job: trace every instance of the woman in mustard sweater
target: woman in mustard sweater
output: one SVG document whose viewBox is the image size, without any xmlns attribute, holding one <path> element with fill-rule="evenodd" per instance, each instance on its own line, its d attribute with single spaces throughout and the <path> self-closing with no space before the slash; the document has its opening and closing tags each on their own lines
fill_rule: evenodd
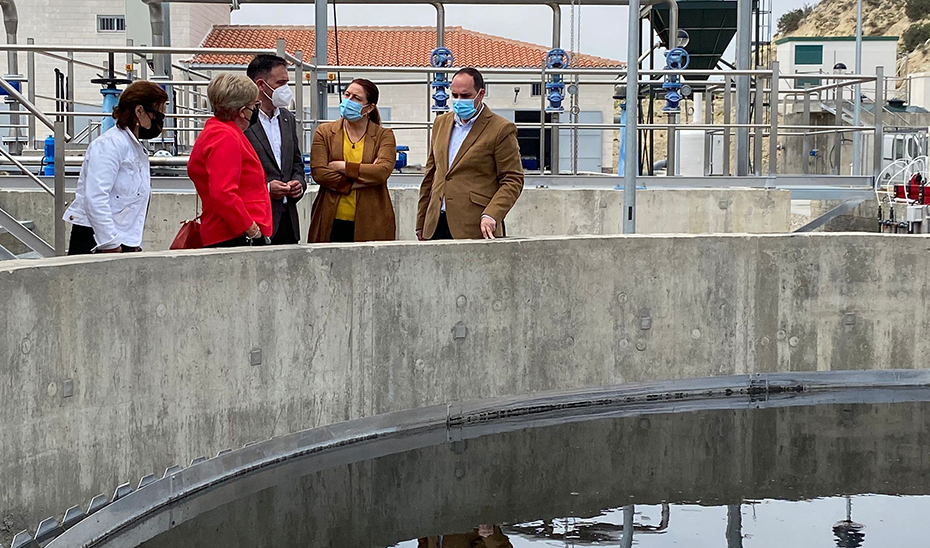
<svg viewBox="0 0 930 548">
<path fill-rule="evenodd" d="M 356 78 L 346 89 L 340 108 L 341 119 L 323 124 L 316 130 L 311 150 L 311 177 L 321 186 L 312 209 L 308 242 L 353 242 L 383 240 L 394 240 L 396 230 L 394 213 L 387 187 L 387 181 L 394 168 L 396 153 L 395 139 L 392 131 L 381 127 L 381 120 L 377 108 L 379 93 L 377 86 L 368 80 Z"/>
</svg>

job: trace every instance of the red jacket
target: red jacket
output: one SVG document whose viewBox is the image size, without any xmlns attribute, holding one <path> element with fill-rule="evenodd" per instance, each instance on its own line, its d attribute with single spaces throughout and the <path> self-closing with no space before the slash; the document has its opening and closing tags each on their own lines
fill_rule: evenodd
<svg viewBox="0 0 930 548">
<path fill-rule="evenodd" d="M 201 235 L 204 247 L 244 235 L 255 221 L 265 236 L 272 236 L 273 224 L 270 198 L 262 165 L 256 153 L 242 131 L 232 121 L 224 122 L 214 117 L 207 121 L 192 150 L 188 165 L 188 173 L 203 203 L 201 222 Z"/>
</svg>

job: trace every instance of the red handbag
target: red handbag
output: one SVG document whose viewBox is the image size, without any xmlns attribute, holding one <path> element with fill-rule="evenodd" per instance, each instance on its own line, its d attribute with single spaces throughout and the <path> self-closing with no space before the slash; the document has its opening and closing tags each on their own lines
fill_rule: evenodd
<svg viewBox="0 0 930 548">
<path fill-rule="evenodd" d="M 181 226 L 170 247 L 171 250 L 198 249 L 203 247 L 200 231 L 201 226 L 200 219 L 200 212 L 199 195 L 198 195 L 195 210 L 196 215 L 194 219 L 181 222 Z"/>
</svg>

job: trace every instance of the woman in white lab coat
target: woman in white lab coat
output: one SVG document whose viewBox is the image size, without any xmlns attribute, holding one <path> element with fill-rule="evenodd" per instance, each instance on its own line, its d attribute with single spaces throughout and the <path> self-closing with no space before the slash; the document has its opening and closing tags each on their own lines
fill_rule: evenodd
<svg viewBox="0 0 930 548">
<path fill-rule="evenodd" d="M 88 146 L 80 173 L 74 201 L 64 214 L 64 220 L 72 224 L 68 255 L 141 251 L 143 231 L 151 189 L 151 177 L 148 153 L 140 141 L 158 136 L 162 130 L 168 96 L 158 85 L 147 81 L 138 81 L 131 84 L 121 93 L 119 101 L 113 112 L 116 124 Z"/>
</svg>

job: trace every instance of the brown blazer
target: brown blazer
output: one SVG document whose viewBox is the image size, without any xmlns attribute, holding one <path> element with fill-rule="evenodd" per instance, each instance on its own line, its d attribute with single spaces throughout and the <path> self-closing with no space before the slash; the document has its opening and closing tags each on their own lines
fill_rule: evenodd
<svg viewBox="0 0 930 548">
<path fill-rule="evenodd" d="M 328 168 L 329 161 L 344 161 L 343 147 L 344 141 L 343 119 L 335 121 L 320 125 L 315 132 L 311 149 L 311 177 L 321 186 L 312 208 L 308 242 L 329 242 L 338 203 L 341 196 L 349 194 L 355 182 L 364 186 L 357 189 L 356 202 L 355 241 L 394 240 L 396 231 L 395 216 L 387 186 L 387 181 L 394 168 L 396 156 L 396 142 L 392 131 L 370 122 L 366 135 L 362 163 L 350 163 L 346 165 L 346 175 Z"/>
<path fill-rule="evenodd" d="M 435 121 L 431 149 L 420 191 L 416 228 L 423 231 L 423 238 L 428 239 L 434 235 L 440 215 L 442 197 L 446 199 L 446 215 L 452 237 L 456 239 L 481 238 L 480 221 L 482 215 L 489 215 L 498 222 L 495 236 L 504 236 L 504 219 L 522 192 L 524 178 L 516 128 L 514 124 L 493 112 L 485 105 L 467 136 L 450 168 L 449 163 L 449 147 L 455 115 L 451 112 L 439 116 Z"/>
</svg>

